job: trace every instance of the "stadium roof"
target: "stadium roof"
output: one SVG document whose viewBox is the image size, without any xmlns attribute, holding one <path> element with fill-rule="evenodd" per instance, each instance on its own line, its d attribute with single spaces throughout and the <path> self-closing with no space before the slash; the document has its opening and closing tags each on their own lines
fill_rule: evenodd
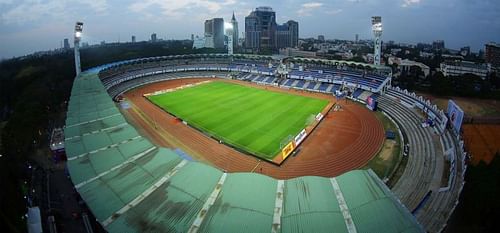
<svg viewBox="0 0 500 233">
<path fill-rule="evenodd" d="M 95 71 L 85 72 L 75 79 L 68 108 L 65 132 L 68 161 L 67 165 L 74 185 L 97 219 L 108 232 L 188 232 L 349 232 L 424 232 L 421 227 L 409 212 L 371 170 L 356 170 L 335 178 L 313 177 L 303 177 L 287 180 L 280 180 L 254 173 L 226 173 L 202 163 L 183 160 L 172 149 L 156 147 L 128 124 L 108 95 Z"/>
<path fill-rule="evenodd" d="M 93 71 L 100 69 L 128 64 L 133 63 L 138 63 L 150 61 L 167 60 L 183 59 L 198 58 L 225 58 L 232 57 L 241 59 L 260 60 L 268 61 L 275 60 L 280 60 L 284 58 L 289 58 L 294 61 L 301 62 L 307 62 L 311 63 L 316 62 L 320 62 L 326 64 L 334 65 L 339 64 L 344 64 L 350 66 L 355 66 L 390 72 L 391 68 L 384 65 L 377 65 L 365 63 L 351 61 L 341 60 L 333 60 L 318 58 L 289 57 L 281 55 L 274 55 L 270 56 L 266 55 L 244 54 L 236 54 L 232 55 L 224 54 L 215 53 L 211 54 L 193 54 L 175 55 L 163 56 L 140 58 L 116 62 L 99 67 L 96 67 Z"/>
</svg>

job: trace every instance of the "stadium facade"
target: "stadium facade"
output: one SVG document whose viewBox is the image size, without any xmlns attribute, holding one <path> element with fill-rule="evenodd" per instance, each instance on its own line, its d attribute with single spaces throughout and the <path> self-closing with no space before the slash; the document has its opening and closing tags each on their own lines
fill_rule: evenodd
<svg viewBox="0 0 500 233">
<path fill-rule="evenodd" d="M 449 217 L 458 202 L 458 197 L 463 187 L 463 176 L 466 170 L 463 143 L 455 133 L 447 128 L 447 116 L 433 104 L 413 93 L 390 86 L 390 71 L 383 67 L 353 62 L 298 58 L 276 59 L 270 56 L 209 54 L 195 54 L 145 58 L 119 62 L 95 68 L 82 73 L 75 79 L 69 103 L 65 131 L 65 142 L 68 159 L 67 166 L 76 189 L 104 229 L 110 232 L 142 232 L 146 231 L 207 232 L 330 232 L 334 229 L 342 232 L 439 232 L 444 228 Z M 253 173 L 226 173 L 202 163 L 189 161 L 180 157 L 170 149 L 154 145 L 127 122 L 112 99 L 129 90 L 152 83 L 194 77 L 237 79 L 267 85 L 331 94 L 343 87 L 352 88 L 351 99 L 362 102 L 366 96 L 378 99 L 380 108 L 398 125 L 405 145 L 409 145 L 407 165 L 399 180 L 391 190 L 370 170 L 355 170 L 333 178 L 302 177 L 286 180 L 279 180 Z M 441 185 L 443 159 L 450 162 L 448 184 Z M 419 127 L 422 116 L 416 111 L 425 111 L 428 118 L 435 122 L 434 127 Z M 284 62 L 288 64 L 289 72 L 285 75 L 277 75 L 277 68 Z"/>
</svg>

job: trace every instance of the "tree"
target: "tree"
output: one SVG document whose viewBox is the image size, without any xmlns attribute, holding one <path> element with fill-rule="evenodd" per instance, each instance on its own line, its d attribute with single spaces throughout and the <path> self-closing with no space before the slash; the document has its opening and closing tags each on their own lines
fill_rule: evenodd
<svg viewBox="0 0 500 233">
<path fill-rule="evenodd" d="M 445 96 L 452 95 L 453 93 L 453 82 L 452 84 L 451 79 L 452 78 L 446 77 L 440 72 L 436 72 L 431 76 L 430 81 L 431 87 L 430 85 L 430 90 L 432 94 L 440 96 Z"/>
</svg>

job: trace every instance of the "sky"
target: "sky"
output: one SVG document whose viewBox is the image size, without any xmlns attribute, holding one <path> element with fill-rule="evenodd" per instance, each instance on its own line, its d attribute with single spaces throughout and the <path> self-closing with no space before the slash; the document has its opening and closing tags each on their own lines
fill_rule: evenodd
<svg viewBox="0 0 500 233">
<path fill-rule="evenodd" d="M 138 41 L 149 39 L 152 33 L 157 33 L 159 39 L 188 39 L 193 34 L 203 36 L 204 20 L 216 17 L 221 17 L 229 21 L 234 10 L 241 34 L 244 30 L 244 17 L 258 6 L 271 6 L 275 11 L 279 25 L 291 19 L 299 22 L 299 36 L 303 38 L 323 35 L 328 39 L 354 39 L 357 33 L 362 40 L 372 38 L 371 25 L 371 16 L 378 15 L 382 16 L 384 30 L 382 38 L 385 41 L 391 40 L 407 43 L 430 42 L 440 39 L 445 41 L 446 47 L 456 49 L 469 45 L 474 52 L 484 48 L 484 44 L 491 41 L 500 42 L 500 5 L 497 0 L 329 0 L 302 1 L 298 0 L 241 0 L 144 0 L 140 1 L 122 0 L 0 0 L 0 58 L 9 58 L 61 47 L 63 38 L 69 38 L 71 44 L 75 21 L 84 21 L 83 41 L 92 44 L 102 41 L 111 42 L 125 42 L 131 40 L 131 36 L 135 35 Z"/>
</svg>

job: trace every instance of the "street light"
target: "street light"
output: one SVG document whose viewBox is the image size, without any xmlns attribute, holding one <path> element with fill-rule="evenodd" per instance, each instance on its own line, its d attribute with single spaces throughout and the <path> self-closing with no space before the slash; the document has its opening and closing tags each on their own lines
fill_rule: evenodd
<svg viewBox="0 0 500 233">
<path fill-rule="evenodd" d="M 79 43 L 81 39 L 83 28 L 83 23 L 81 22 L 76 22 L 75 26 L 74 41 L 74 49 L 75 61 L 75 65 L 76 75 L 78 76 L 81 72 L 80 56 L 79 49 Z"/>
</svg>

